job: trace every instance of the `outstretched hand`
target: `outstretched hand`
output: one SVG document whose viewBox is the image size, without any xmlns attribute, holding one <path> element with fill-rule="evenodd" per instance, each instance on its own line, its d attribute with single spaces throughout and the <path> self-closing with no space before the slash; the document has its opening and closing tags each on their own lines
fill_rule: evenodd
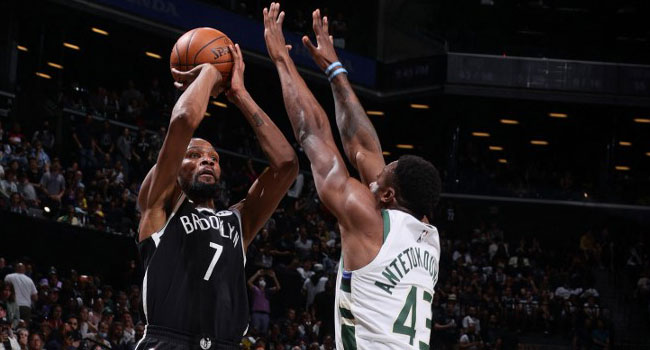
<svg viewBox="0 0 650 350">
<path fill-rule="evenodd" d="M 219 71 L 213 65 L 206 63 L 199 65 L 188 71 L 180 71 L 175 68 L 171 68 L 172 75 L 174 79 L 174 86 L 182 91 L 186 90 L 199 75 L 204 70 L 208 70 L 213 71 L 213 73 L 217 75 L 211 94 L 212 97 L 217 97 L 220 93 L 224 91 L 224 82 L 222 77 Z"/>
<path fill-rule="evenodd" d="M 246 92 L 246 89 L 244 85 L 244 75 L 245 65 L 243 60 L 243 56 L 240 48 L 238 44 L 228 46 L 234 61 L 234 65 L 232 69 L 230 88 L 226 92 L 226 96 L 230 102 L 235 103 L 235 100 L 239 94 Z"/>
<path fill-rule="evenodd" d="M 316 38 L 317 46 L 314 46 L 308 36 L 303 36 L 302 40 L 303 44 L 308 50 L 317 65 L 324 71 L 331 63 L 339 61 L 335 51 L 333 43 L 333 37 L 329 35 L 328 26 L 328 19 L 326 16 L 321 18 L 320 12 L 319 8 L 312 13 L 312 25 Z"/>
<path fill-rule="evenodd" d="M 282 30 L 282 26 L 285 15 L 284 11 L 280 12 L 280 4 L 273 2 L 269 8 L 264 8 L 263 12 L 264 20 L 264 36 L 268 52 L 270 57 L 274 62 L 288 57 L 288 52 L 291 48 L 291 45 L 286 45 L 285 39 Z"/>
</svg>

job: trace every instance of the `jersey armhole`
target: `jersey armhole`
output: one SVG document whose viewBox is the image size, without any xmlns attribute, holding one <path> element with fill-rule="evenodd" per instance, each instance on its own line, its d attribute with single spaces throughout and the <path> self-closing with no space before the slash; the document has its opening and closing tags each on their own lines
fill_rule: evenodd
<svg viewBox="0 0 650 350">
<path fill-rule="evenodd" d="M 186 196 L 182 191 L 173 207 L 171 212 L 164 226 L 159 230 L 155 232 L 146 239 L 142 241 L 139 241 L 139 229 L 137 235 L 135 236 L 136 244 L 145 243 L 150 237 L 153 241 L 156 248 L 157 247 L 164 232 L 166 228 L 185 200 Z"/>
<path fill-rule="evenodd" d="M 241 232 L 243 227 L 242 224 L 241 215 L 240 211 L 236 208 L 235 209 L 234 207 L 230 209 L 234 214 L 237 218 L 239 224 L 239 228 Z M 244 266 L 245 266 L 247 261 L 246 252 L 244 246 L 244 241 L 243 230 L 241 233 L 241 240 L 240 238 Z"/>
</svg>

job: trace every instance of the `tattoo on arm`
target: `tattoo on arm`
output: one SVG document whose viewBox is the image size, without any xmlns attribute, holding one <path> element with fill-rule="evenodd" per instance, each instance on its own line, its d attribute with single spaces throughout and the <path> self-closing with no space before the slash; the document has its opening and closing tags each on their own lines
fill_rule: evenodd
<svg viewBox="0 0 650 350">
<path fill-rule="evenodd" d="M 265 124 L 262 118 L 260 117 L 259 112 L 255 112 L 252 117 L 253 120 L 256 126 L 259 127 Z"/>
</svg>

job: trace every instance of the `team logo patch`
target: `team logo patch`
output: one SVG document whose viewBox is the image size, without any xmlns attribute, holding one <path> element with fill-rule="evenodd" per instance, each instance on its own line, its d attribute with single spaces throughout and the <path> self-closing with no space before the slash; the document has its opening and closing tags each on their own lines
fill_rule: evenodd
<svg viewBox="0 0 650 350">
<path fill-rule="evenodd" d="M 218 212 L 214 215 L 219 216 L 228 216 L 233 214 L 232 211 L 224 210 Z"/>
<path fill-rule="evenodd" d="M 210 348 L 211 346 L 211 342 L 210 338 L 202 338 L 200 341 L 200 345 L 201 349 L 206 350 Z"/>
</svg>

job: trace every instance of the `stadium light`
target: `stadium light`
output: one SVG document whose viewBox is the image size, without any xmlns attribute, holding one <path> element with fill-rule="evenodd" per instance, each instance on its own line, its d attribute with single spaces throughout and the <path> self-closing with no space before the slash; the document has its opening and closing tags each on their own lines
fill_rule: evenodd
<svg viewBox="0 0 650 350">
<path fill-rule="evenodd" d="M 397 144 L 396 147 L 400 149 L 413 149 L 414 147 L 413 145 L 409 144 Z"/>
<path fill-rule="evenodd" d="M 51 210 L 50 209 L 47 205 L 46 207 L 45 205 L 44 210 L 46 213 L 50 213 Z"/>
<path fill-rule="evenodd" d="M 563 113 L 549 113 L 549 117 L 558 118 L 567 118 L 568 116 L 567 114 Z"/>
<path fill-rule="evenodd" d="M 414 109 L 428 109 L 430 108 L 429 105 L 423 104 L 410 104 L 410 107 Z"/>
<path fill-rule="evenodd" d="M 207 112 L 203 115 L 206 117 L 210 117 L 212 115 L 208 112 Z"/>
<path fill-rule="evenodd" d="M 472 132 L 472 136 L 479 137 L 490 137 L 490 134 L 486 132 Z"/>
<path fill-rule="evenodd" d="M 151 52 L 147 51 L 145 52 L 146 56 L 151 57 L 157 59 L 161 59 L 161 56 L 158 54 Z"/>
<path fill-rule="evenodd" d="M 502 164 L 507 164 L 507 159 L 500 158 L 502 159 L 498 159 L 498 162 Z"/>
<path fill-rule="evenodd" d="M 385 113 L 382 111 L 377 111 L 369 110 L 365 112 L 367 113 L 365 114 L 369 115 L 378 116 L 384 116 Z"/>
<path fill-rule="evenodd" d="M 650 123 L 650 119 L 646 118 L 636 118 L 635 117 L 634 122 L 639 123 Z"/>
<path fill-rule="evenodd" d="M 520 123 L 516 120 L 508 119 L 501 119 L 500 122 L 501 123 L 503 124 L 516 125 Z"/>
<path fill-rule="evenodd" d="M 51 79 L 51 76 L 47 74 L 39 72 L 36 72 L 36 75 L 42 78 L 47 79 Z"/>
<path fill-rule="evenodd" d="M 630 167 L 626 166 L 619 165 L 615 166 L 615 169 L 619 171 L 629 171 L 630 169 Z"/>
<path fill-rule="evenodd" d="M 63 45 L 64 47 L 78 51 L 80 50 L 80 47 L 77 45 L 66 42 L 64 42 Z"/>
<path fill-rule="evenodd" d="M 386 156 L 392 155 L 391 154 L 391 152 L 385 151 L 383 151 L 382 154 Z M 649 153 L 650 155 L 650 152 Z"/>
<path fill-rule="evenodd" d="M 632 144 L 632 143 L 628 141 L 619 141 L 619 145 L 622 146 L 628 147 L 633 145 Z"/>
<path fill-rule="evenodd" d="M 224 103 L 217 101 L 212 101 L 212 104 L 219 107 L 223 108 L 227 108 L 227 105 Z"/>
<path fill-rule="evenodd" d="M 96 33 L 101 35 L 108 36 L 109 34 L 110 33 L 102 29 L 94 27 L 92 27 L 91 30 Z"/>
<path fill-rule="evenodd" d="M 503 147 L 499 146 L 489 146 L 489 150 L 492 151 L 503 151 Z"/>
<path fill-rule="evenodd" d="M 17 45 L 17 49 L 21 51 L 28 52 L 28 48 L 24 46 L 20 45 Z"/>
<path fill-rule="evenodd" d="M 533 145 L 540 145 L 545 146 L 549 144 L 548 141 L 542 140 L 532 140 L 529 142 Z"/>
<path fill-rule="evenodd" d="M 47 62 L 47 65 L 54 68 L 62 70 L 63 69 L 65 68 L 61 65 L 53 62 Z"/>
</svg>

